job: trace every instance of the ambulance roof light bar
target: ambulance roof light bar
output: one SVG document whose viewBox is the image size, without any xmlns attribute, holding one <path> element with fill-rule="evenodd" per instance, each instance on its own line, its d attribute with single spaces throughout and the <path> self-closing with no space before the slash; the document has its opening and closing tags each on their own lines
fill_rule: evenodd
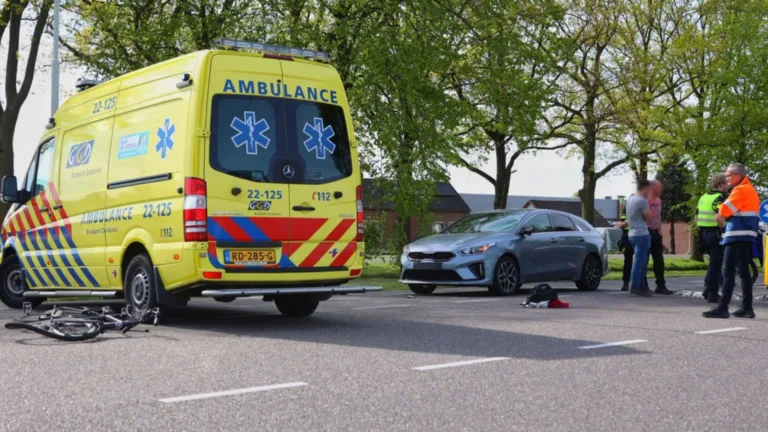
<svg viewBox="0 0 768 432">
<path fill-rule="evenodd" d="M 330 61 L 330 57 L 327 53 L 313 50 L 293 48 L 278 45 L 264 44 L 233 39 L 223 38 L 216 41 L 218 46 L 234 48 L 246 49 L 282 55 L 292 56 L 328 62 Z"/>
</svg>

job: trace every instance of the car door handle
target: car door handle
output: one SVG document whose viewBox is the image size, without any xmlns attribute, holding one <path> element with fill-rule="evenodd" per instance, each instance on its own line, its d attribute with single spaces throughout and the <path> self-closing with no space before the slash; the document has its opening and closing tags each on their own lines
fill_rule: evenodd
<svg viewBox="0 0 768 432">
<path fill-rule="evenodd" d="M 578 240 L 580 242 L 585 242 L 585 238 L 581 237 L 579 237 Z"/>
<path fill-rule="evenodd" d="M 300 206 L 294 206 L 291 208 L 295 211 L 314 211 L 315 209 L 315 207 L 309 206 L 302 206 L 298 205 Z"/>
<path fill-rule="evenodd" d="M 555 238 L 551 238 L 553 239 L 550 239 L 550 243 L 557 243 L 558 241 L 559 240 Z"/>
</svg>

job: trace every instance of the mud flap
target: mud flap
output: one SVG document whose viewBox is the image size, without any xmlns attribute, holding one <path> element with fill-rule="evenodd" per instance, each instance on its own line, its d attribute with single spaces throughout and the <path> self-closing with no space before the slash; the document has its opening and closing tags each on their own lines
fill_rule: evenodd
<svg viewBox="0 0 768 432">
<path fill-rule="evenodd" d="M 184 307 L 188 304 L 189 297 L 183 295 L 179 295 L 168 292 L 165 288 L 157 266 L 153 267 L 154 284 L 156 291 L 155 293 L 158 305 L 174 308 L 179 308 Z"/>
</svg>

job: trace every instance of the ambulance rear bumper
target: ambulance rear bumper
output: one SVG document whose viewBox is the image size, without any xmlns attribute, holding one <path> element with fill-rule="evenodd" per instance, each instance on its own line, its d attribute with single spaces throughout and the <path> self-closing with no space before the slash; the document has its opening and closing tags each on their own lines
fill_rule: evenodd
<svg viewBox="0 0 768 432">
<path fill-rule="evenodd" d="M 201 292 L 202 297 L 239 297 L 265 295 L 271 296 L 276 295 L 315 294 L 338 294 L 363 293 L 380 291 L 384 288 L 377 286 L 336 286 L 332 287 L 286 287 L 264 288 L 250 288 L 210 289 L 206 289 Z"/>
</svg>

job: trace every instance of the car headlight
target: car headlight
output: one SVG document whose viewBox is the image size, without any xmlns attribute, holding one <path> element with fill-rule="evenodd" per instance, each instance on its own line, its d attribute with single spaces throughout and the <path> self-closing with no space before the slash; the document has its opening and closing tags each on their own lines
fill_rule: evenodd
<svg viewBox="0 0 768 432">
<path fill-rule="evenodd" d="M 408 252 L 410 248 L 410 245 L 405 245 L 403 248 L 403 254 L 409 253 Z"/>
<path fill-rule="evenodd" d="M 465 248 L 458 250 L 463 255 L 472 255 L 481 254 L 485 252 L 492 247 L 495 246 L 495 243 L 491 243 L 478 246 Z"/>
</svg>

